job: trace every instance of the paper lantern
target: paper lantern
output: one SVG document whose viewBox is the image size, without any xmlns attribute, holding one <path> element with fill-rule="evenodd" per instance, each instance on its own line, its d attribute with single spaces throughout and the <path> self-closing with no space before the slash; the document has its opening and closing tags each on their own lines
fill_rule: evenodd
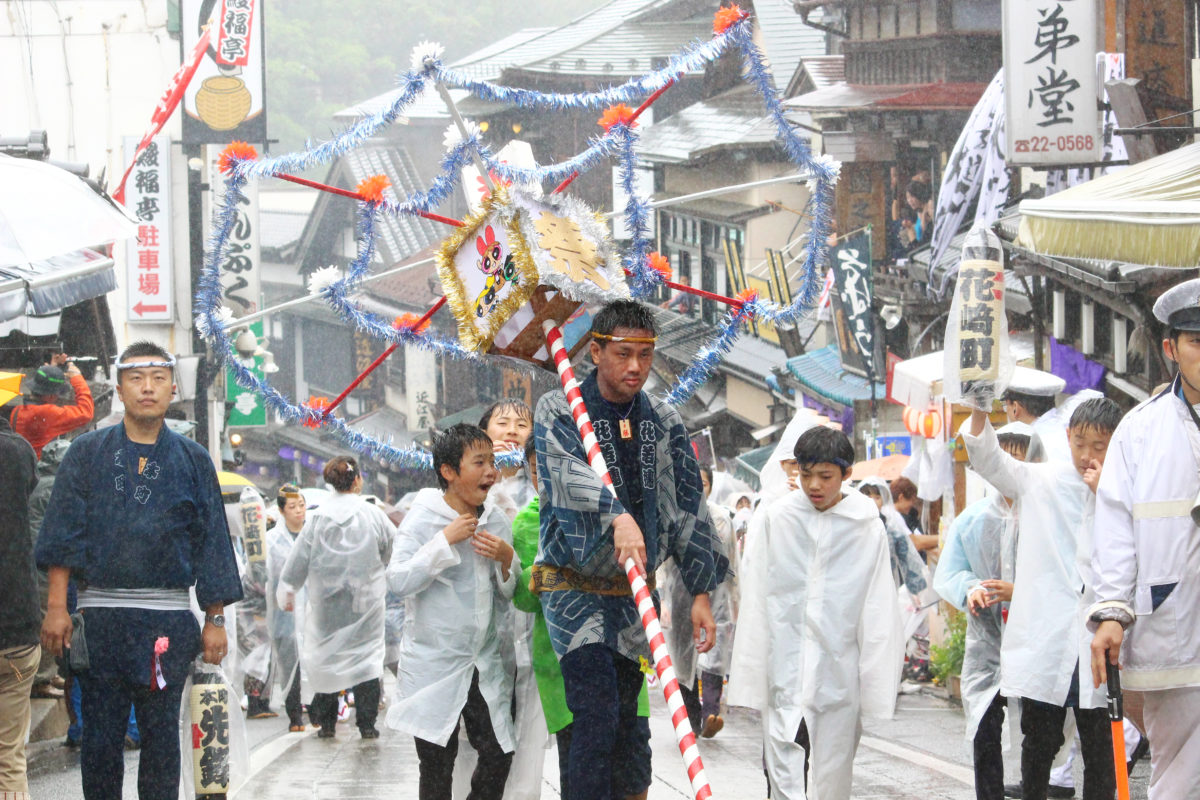
<svg viewBox="0 0 1200 800">
<path fill-rule="evenodd" d="M 918 436 L 928 439 L 937 437 L 940 433 L 942 428 L 942 417 L 940 412 L 933 408 L 922 410 L 908 405 L 904 410 L 902 418 L 906 429 L 911 435 Z"/>
</svg>

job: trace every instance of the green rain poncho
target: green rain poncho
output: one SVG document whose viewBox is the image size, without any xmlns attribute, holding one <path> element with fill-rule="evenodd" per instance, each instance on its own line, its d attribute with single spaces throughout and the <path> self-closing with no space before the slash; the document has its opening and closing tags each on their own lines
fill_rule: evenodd
<svg viewBox="0 0 1200 800">
<path fill-rule="evenodd" d="M 538 596 L 532 593 L 529 588 L 533 565 L 538 551 L 539 527 L 539 499 L 535 497 L 517 514 L 512 527 L 514 548 L 524 568 L 514 593 L 513 602 L 517 609 L 535 615 L 532 637 L 532 662 L 548 730 L 553 735 L 572 723 L 573 717 L 566 704 L 563 680 L 557 657 L 554 653 Z M 649 717 L 649 698 L 644 682 L 639 698 L 639 716 Z"/>
</svg>

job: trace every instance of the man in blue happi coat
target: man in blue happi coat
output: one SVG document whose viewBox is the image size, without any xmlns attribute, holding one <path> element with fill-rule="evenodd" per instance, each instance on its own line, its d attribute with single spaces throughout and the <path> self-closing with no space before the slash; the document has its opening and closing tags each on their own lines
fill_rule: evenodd
<svg viewBox="0 0 1200 800">
<path fill-rule="evenodd" d="M 539 553 L 531 581 L 540 598 L 553 647 L 560 661 L 567 704 L 574 717 L 568 758 L 569 800 L 643 799 L 651 781 L 648 721 L 637 715 L 637 700 L 643 680 L 638 661 L 651 655 L 622 564 L 631 557 L 650 574 L 667 559 L 673 557 L 692 600 L 691 619 L 699 652 L 705 652 L 715 644 L 715 626 L 708 597 L 724 576 L 728 560 L 714 552 L 714 538 L 699 470 L 688 435 L 677 410 L 643 392 L 653 358 L 656 336 L 653 316 L 638 303 L 622 299 L 610 303 L 594 316 L 590 352 L 597 369 L 579 387 L 617 494 L 614 498 L 591 468 L 565 395 L 553 391 L 538 402 L 534 423 L 541 501 Z"/>
<path fill-rule="evenodd" d="M 131 702 L 143 737 L 137 787 L 141 800 L 175 800 L 180 778 L 179 712 L 183 686 L 196 656 L 218 665 L 228 651 L 223 609 L 243 597 L 214 467 L 203 447 L 167 429 L 163 421 L 174 393 L 172 357 L 156 344 L 140 341 L 127 347 L 118 360 L 116 390 L 126 409 L 123 423 L 82 435 L 73 442 L 61 465 L 38 540 L 35 558 L 50 576 L 49 603 L 42 630 L 43 643 L 57 655 L 75 646 L 73 665 L 82 689 L 83 733 L 80 765 L 85 800 L 119 800 L 122 791 L 124 736 Z M 67 610 L 67 585 L 72 578 L 78 583 L 78 608 L 83 621 L 82 643 Z M 202 629 L 190 608 L 189 591 L 192 587 L 206 616 Z M 166 651 L 156 656 L 156 643 L 165 638 Z M 88 664 L 78 664 L 85 645 Z"/>
</svg>

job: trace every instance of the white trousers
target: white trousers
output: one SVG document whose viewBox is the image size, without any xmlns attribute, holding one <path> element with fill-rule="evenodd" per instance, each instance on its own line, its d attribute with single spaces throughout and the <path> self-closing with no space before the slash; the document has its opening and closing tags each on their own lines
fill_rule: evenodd
<svg viewBox="0 0 1200 800">
<path fill-rule="evenodd" d="M 1185 688 L 1144 692 L 1144 717 L 1151 750 L 1151 773 L 1149 791 L 1149 800 L 1200 800 L 1200 687 Z"/>
<path fill-rule="evenodd" d="M 763 713 L 765 761 L 771 787 L 771 800 L 850 800 L 853 775 L 853 762 L 862 731 L 861 721 L 856 712 L 852 722 L 840 711 L 805 718 L 810 744 L 808 788 L 805 792 L 805 749 L 795 742 L 796 730 L 785 734 L 777 719 L 773 725 L 770 719 L 776 715 L 769 712 Z"/>
</svg>

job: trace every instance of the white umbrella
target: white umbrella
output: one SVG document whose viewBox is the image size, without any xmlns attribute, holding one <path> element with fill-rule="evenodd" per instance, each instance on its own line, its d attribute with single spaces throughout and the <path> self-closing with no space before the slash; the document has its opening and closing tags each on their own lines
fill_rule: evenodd
<svg viewBox="0 0 1200 800">
<path fill-rule="evenodd" d="M 137 223 L 106 197 L 100 195 L 74 174 L 48 163 L 29 159 L 0 155 L 0 266 L 36 262 L 82 248 L 137 237 Z"/>
</svg>

